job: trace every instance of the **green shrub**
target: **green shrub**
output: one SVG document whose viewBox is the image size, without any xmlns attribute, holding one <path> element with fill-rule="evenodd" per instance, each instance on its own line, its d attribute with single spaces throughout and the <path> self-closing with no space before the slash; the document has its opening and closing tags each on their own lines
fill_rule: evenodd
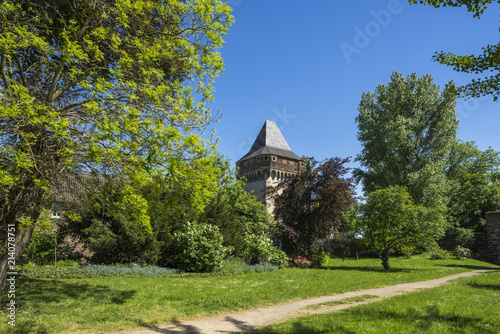
<svg viewBox="0 0 500 334">
<path fill-rule="evenodd" d="M 224 258 L 229 251 L 229 249 L 223 246 L 223 238 L 217 227 L 213 225 L 192 223 L 188 223 L 185 228 L 185 231 L 175 233 L 172 241 L 171 252 L 172 256 L 167 260 L 172 267 L 190 272 L 212 272 L 221 269 Z"/>
<path fill-rule="evenodd" d="M 472 253 L 470 249 L 461 246 L 457 246 L 453 251 L 453 255 L 454 255 L 456 259 L 469 258 L 470 258 L 472 257 Z"/>
<path fill-rule="evenodd" d="M 310 252 L 309 256 L 313 263 L 313 266 L 318 267 L 323 267 L 327 266 L 330 260 L 330 254 L 323 249 L 317 249 Z"/>
<path fill-rule="evenodd" d="M 46 228 L 44 227 L 39 229 L 37 228 L 34 230 L 31 238 L 26 248 L 22 254 L 21 253 L 20 262 L 23 263 L 33 262 L 37 264 L 42 265 L 46 264 L 53 263 L 54 259 L 54 236 L 52 233 L 52 228 Z"/>
<path fill-rule="evenodd" d="M 79 265 L 79 263 L 77 261 L 73 260 L 61 260 L 56 263 L 56 267 L 65 268 L 70 268 Z"/>
<path fill-rule="evenodd" d="M 473 246 L 474 245 L 475 237 L 473 230 L 464 228 L 457 228 L 456 230 L 457 236 L 456 234 L 455 242 L 456 246 L 460 246 L 464 248 L 469 248 Z"/>
<path fill-rule="evenodd" d="M 440 248 L 435 248 L 431 253 L 431 260 L 438 260 L 447 259 L 449 256 L 449 252 Z"/>
<path fill-rule="evenodd" d="M 237 258 L 232 258 L 224 261 L 223 265 L 221 270 L 214 274 L 227 275 L 235 275 L 246 274 L 254 272 L 270 272 L 278 269 L 278 267 L 274 265 L 270 264 L 260 264 L 250 265 L 246 263 L 241 259 Z"/>
<path fill-rule="evenodd" d="M 287 266 L 288 262 L 285 252 L 274 247 L 270 238 L 263 234 L 258 235 L 249 234 L 245 236 L 245 246 L 242 253 L 246 261 L 251 264 L 265 263 L 269 263 L 278 266 L 279 268 L 283 268 Z"/>
</svg>

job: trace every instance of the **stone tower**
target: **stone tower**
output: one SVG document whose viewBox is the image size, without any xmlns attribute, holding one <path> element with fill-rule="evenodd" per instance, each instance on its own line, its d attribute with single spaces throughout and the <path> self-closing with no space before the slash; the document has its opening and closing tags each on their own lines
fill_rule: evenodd
<svg viewBox="0 0 500 334">
<path fill-rule="evenodd" d="M 282 179 L 288 177 L 292 177 L 304 169 L 304 163 L 290 148 L 275 122 L 266 120 L 255 141 L 249 152 L 236 162 L 238 170 L 238 177 L 244 177 L 246 181 L 245 191 L 252 192 L 266 205 L 268 212 L 272 213 L 273 209 L 273 203 L 268 199 L 266 199 L 266 187 L 275 185 Z"/>
</svg>

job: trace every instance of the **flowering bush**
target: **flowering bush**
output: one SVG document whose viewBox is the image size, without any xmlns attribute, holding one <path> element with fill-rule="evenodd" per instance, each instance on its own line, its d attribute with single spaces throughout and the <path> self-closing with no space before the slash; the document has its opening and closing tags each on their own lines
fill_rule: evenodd
<svg viewBox="0 0 500 334">
<path fill-rule="evenodd" d="M 224 258 L 229 251 L 229 249 L 223 246 L 223 238 L 217 226 L 205 224 L 196 224 L 188 223 L 184 232 L 175 232 L 171 249 L 173 255 L 168 259 L 170 265 L 176 268 L 190 272 L 213 272 L 221 269 Z"/>
<path fill-rule="evenodd" d="M 299 256 L 297 256 L 293 261 L 294 265 L 299 268 L 308 268 L 311 266 L 312 262 L 305 257 Z"/>
<path fill-rule="evenodd" d="M 453 251 L 453 255 L 454 255 L 456 259 L 470 258 L 472 257 L 472 253 L 470 249 L 461 246 L 457 246 Z"/>
</svg>

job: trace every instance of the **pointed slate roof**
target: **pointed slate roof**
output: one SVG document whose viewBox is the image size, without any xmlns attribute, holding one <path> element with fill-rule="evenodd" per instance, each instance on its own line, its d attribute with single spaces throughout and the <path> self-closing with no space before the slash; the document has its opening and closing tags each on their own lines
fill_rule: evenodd
<svg viewBox="0 0 500 334">
<path fill-rule="evenodd" d="M 275 122 L 267 120 L 266 121 L 259 133 L 249 152 L 238 161 L 246 159 L 255 157 L 259 155 L 266 154 L 272 154 L 278 156 L 298 160 L 301 158 L 295 154 L 290 148 Z"/>
</svg>

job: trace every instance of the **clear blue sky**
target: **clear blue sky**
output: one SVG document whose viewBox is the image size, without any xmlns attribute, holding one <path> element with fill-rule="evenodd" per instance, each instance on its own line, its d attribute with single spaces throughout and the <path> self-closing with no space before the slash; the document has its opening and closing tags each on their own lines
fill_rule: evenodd
<svg viewBox="0 0 500 334">
<path fill-rule="evenodd" d="M 477 54 L 482 46 L 499 43 L 499 12 L 497 7 L 491 6 L 479 21 L 463 8 L 435 8 L 430 6 L 416 5 L 409 6 L 406 1 L 388 0 L 325 1 L 267 0 L 231 0 L 235 22 L 226 37 L 226 42 L 221 52 L 226 64 L 224 74 L 216 81 L 214 109 L 220 109 L 224 116 L 216 127 L 220 152 L 231 159 L 232 165 L 247 152 L 266 119 L 275 120 L 292 149 L 298 155 L 313 156 L 319 160 L 335 156 L 354 158 L 362 149 L 356 138 L 357 128 L 354 120 L 362 93 L 366 91 L 374 91 L 378 84 L 387 84 L 393 71 L 401 72 L 405 76 L 415 71 L 419 76 L 430 73 L 440 87 L 452 79 L 459 85 L 469 82 L 473 76 L 456 72 L 431 60 L 435 51 L 445 50 L 460 54 Z M 492 148 L 500 151 L 500 104 L 488 97 L 475 100 L 458 100 L 457 115 L 460 121 L 458 137 L 465 141 L 476 141 L 480 149 Z"/>
</svg>

